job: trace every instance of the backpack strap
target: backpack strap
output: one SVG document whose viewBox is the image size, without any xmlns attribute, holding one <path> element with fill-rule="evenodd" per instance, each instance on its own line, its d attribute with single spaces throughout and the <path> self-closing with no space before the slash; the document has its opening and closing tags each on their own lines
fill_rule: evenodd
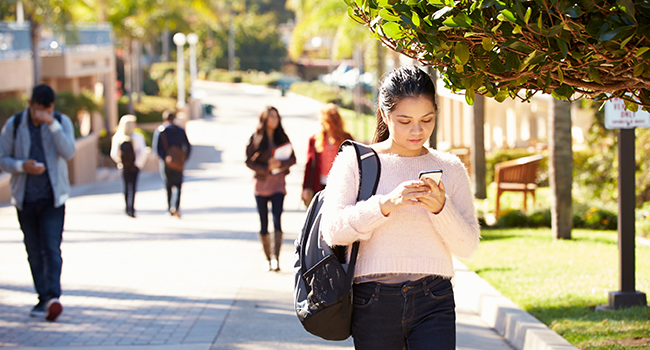
<svg viewBox="0 0 650 350">
<path fill-rule="evenodd" d="M 381 171 L 381 167 L 379 158 L 376 152 L 369 146 L 350 140 L 345 140 L 339 148 L 339 152 L 346 146 L 353 146 L 356 151 L 359 171 L 359 188 L 356 202 L 368 199 L 375 194 L 377 189 Z M 353 243 L 346 278 L 346 285 L 352 286 L 354 275 L 355 267 L 359 249 L 359 241 Z M 343 315 L 348 315 L 348 304 L 343 302 Z"/>
</svg>

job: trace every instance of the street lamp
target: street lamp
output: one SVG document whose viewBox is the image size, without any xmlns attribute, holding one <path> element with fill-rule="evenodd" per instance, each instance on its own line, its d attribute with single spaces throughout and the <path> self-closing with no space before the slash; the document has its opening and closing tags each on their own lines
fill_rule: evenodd
<svg viewBox="0 0 650 350">
<path fill-rule="evenodd" d="M 197 77 L 197 66 L 196 49 L 196 45 L 199 39 L 198 35 L 195 33 L 191 33 L 187 35 L 187 42 L 189 43 L 190 47 L 189 70 L 190 68 L 190 92 L 192 97 L 195 98 L 194 83 Z"/>
<path fill-rule="evenodd" d="M 177 85 L 178 91 L 177 104 L 177 108 L 183 108 L 185 105 L 185 89 L 184 66 L 183 47 L 186 41 L 186 36 L 182 33 L 176 33 L 173 37 L 173 41 L 177 47 Z"/>
</svg>

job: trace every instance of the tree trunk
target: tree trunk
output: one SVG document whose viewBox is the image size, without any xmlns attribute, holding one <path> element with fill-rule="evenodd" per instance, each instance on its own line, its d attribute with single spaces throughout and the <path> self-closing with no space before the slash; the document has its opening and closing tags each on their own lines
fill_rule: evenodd
<svg viewBox="0 0 650 350">
<path fill-rule="evenodd" d="M 486 167 L 485 156 L 484 133 L 485 101 L 485 97 L 481 95 L 476 95 L 473 107 L 473 115 L 474 113 L 472 132 L 472 144 L 470 148 L 470 153 L 471 175 L 474 186 L 474 192 L 475 198 L 482 199 L 487 198 L 486 193 Z"/>
<path fill-rule="evenodd" d="M 571 192 L 572 188 L 573 166 L 572 148 L 571 125 L 571 104 L 554 98 L 549 115 L 549 176 L 551 192 L 551 204 L 552 230 L 553 234 L 556 239 L 571 239 L 571 233 L 573 220 L 572 209 L 572 199 Z"/>
<path fill-rule="evenodd" d="M 125 79 L 124 87 L 124 91 L 128 98 L 128 108 L 129 114 L 135 114 L 135 110 L 133 104 L 133 74 L 131 54 L 131 40 L 125 40 L 123 52 L 124 72 L 124 81 Z"/>
<path fill-rule="evenodd" d="M 33 64 L 33 85 L 35 86 L 41 84 L 42 78 L 42 63 L 40 53 L 39 44 L 41 37 L 41 24 L 35 20 L 33 15 L 31 13 L 29 16 L 30 30 L 31 43 Z"/>
</svg>

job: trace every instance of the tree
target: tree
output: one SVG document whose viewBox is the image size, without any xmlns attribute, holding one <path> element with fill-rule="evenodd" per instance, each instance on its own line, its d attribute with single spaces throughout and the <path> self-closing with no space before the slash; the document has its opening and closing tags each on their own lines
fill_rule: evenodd
<svg viewBox="0 0 650 350">
<path fill-rule="evenodd" d="M 551 94 L 557 99 L 549 125 L 553 138 L 549 141 L 551 149 L 555 149 L 550 164 L 565 164 L 571 153 L 570 110 L 557 100 L 572 101 L 583 97 L 601 102 L 616 97 L 624 99 L 629 110 L 637 110 L 639 106 L 650 111 L 650 3 L 644 0 L 597 0 L 593 1 L 549 0 L 524 1 L 520 0 L 439 0 L 417 1 L 361 0 L 354 2 L 347 0 L 352 19 L 365 25 L 387 46 L 417 60 L 423 64 L 438 67 L 447 88 L 455 92 L 464 92 L 468 103 L 473 104 L 476 94 L 485 95 L 501 102 L 509 97 L 529 101 L 538 92 Z M 557 190 L 555 194 L 554 217 L 565 218 L 571 215 L 570 192 Z M 571 173 L 558 169 L 551 176 L 551 185 L 572 183 Z M 554 231 L 557 238 L 570 238 L 570 225 L 561 225 L 554 219 Z"/>
<path fill-rule="evenodd" d="M 33 58 L 33 81 L 34 85 L 40 84 L 42 79 L 42 73 L 40 51 L 41 30 L 45 24 L 53 28 L 55 32 L 62 32 L 72 28 L 65 28 L 73 23 L 70 9 L 76 4 L 76 1 L 50 0 L 22 0 L 23 7 L 25 14 L 25 18 L 30 24 L 30 35 Z M 18 0 L 10 0 L 0 7 L 0 13 L 10 10 L 16 11 L 16 7 L 9 7 L 17 4 Z M 2 17 L 6 17 L 10 14 L 5 12 Z"/>
</svg>

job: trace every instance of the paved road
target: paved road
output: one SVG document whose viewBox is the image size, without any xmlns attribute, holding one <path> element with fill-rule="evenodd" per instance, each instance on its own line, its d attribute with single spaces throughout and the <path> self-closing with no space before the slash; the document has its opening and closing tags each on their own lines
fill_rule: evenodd
<svg viewBox="0 0 650 350">
<path fill-rule="evenodd" d="M 68 348 L 131 350 L 139 349 L 154 350 L 183 349 L 189 350 L 264 349 L 352 349 L 352 341 L 326 342 L 310 335 L 303 330 L 294 313 L 292 299 L 292 268 L 293 242 L 301 228 L 304 210 L 299 197 L 308 136 L 317 128 L 316 116 L 321 104 L 293 93 L 281 98 L 279 91 L 254 86 L 223 84 L 203 84 L 204 101 L 216 106 L 212 116 L 188 122 L 187 130 L 194 147 L 186 173 L 181 206 L 182 220 L 166 216 L 165 195 L 157 173 L 141 173 L 136 201 L 136 220 L 124 215 L 124 201 L 119 180 L 74 187 L 72 198 L 67 202 L 63 252 L 64 263 L 62 280 L 64 312 L 55 324 L 28 317 L 28 312 L 36 301 L 15 209 L 8 205 L 0 207 L 0 347 L 25 349 Z M 283 118 L 283 124 L 295 147 L 298 160 L 287 180 L 288 186 L 283 223 L 285 234 L 279 274 L 266 272 L 261 246 L 257 241 L 258 219 L 251 187 L 251 173 L 244 165 L 244 151 L 248 138 L 256 126 L 258 113 L 267 105 L 277 106 Z M 479 318 L 459 305 L 458 312 L 459 349 L 511 349 L 508 344 Z"/>
</svg>

